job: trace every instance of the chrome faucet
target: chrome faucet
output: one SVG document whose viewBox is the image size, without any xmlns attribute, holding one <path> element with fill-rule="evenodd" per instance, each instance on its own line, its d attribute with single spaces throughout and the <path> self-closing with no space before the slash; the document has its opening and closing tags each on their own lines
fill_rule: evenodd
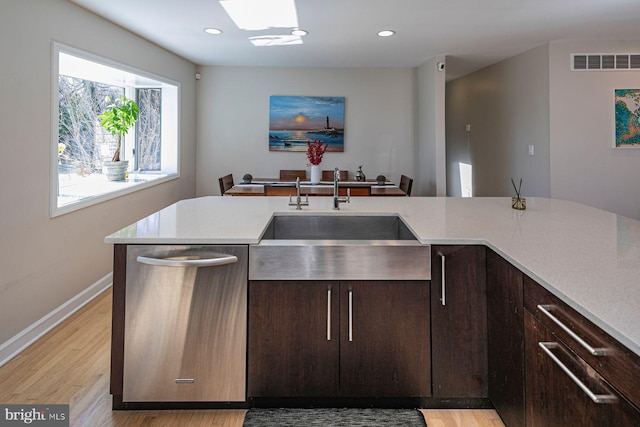
<svg viewBox="0 0 640 427">
<path fill-rule="evenodd" d="M 340 171 L 338 167 L 336 167 L 334 173 L 334 185 L 333 206 L 333 210 L 340 210 L 339 203 L 350 203 L 350 188 L 347 189 L 347 197 L 339 197 L 339 187 L 338 183 L 340 180 Z"/>
<path fill-rule="evenodd" d="M 308 195 L 306 195 L 306 201 L 302 202 L 301 198 L 300 181 L 300 177 L 296 177 L 296 201 L 294 204 L 292 201 L 291 196 L 290 194 L 289 202 L 289 206 L 296 206 L 296 210 L 301 210 L 301 206 L 308 206 L 309 204 L 308 199 Z"/>
</svg>

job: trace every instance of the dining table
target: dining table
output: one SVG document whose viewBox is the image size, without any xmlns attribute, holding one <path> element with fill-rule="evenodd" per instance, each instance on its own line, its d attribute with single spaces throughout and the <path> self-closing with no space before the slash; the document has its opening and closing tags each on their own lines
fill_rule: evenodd
<svg viewBox="0 0 640 427">
<path fill-rule="evenodd" d="M 281 180 L 277 178 L 255 178 L 249 183 L 238 183 L 224 193 L 225 196 L 285 196 L 296 195 L 296 182 L 288 180 Z M 366 181 L 343 181 L 339 182 L 339 196 L 346 196 L 349 192 L 352 197 L 365 196 L 390 196 L 401 197 L 408 195 L 392 182 L 388 181 L 383 184 L 379 184 L 374 180 L 368 180 Z M 334 189 L 332 181 L 321 181 L 317 184 L 313 184 L 309 181 L 300 181 L 300 193 L 304 196 L 333 196 Z"/>
</svg>

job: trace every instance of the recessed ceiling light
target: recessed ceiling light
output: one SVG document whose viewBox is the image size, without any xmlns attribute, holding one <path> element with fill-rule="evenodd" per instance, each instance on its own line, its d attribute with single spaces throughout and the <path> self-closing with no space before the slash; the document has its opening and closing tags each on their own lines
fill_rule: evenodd
<svg viewBox="0 0 640 427">
<path fill-rule="evenodd" d="M 291 31 L 291 34 L 295 36 L 305 36 L 309 33 L 307 31 L 300 29 L 295 29 Z"/>
<path fill-rule="evenodd" d="M 204 31 L 209 34 L 215 35 L 219 35 L 223 33 L 222 30 L 215 28 L 205 28 Z"/>
<path fill-rule="evenodd" d="M 383 37 L 389 37 L 395 35 L 395 31 L 391 30 L 382 30 L 377 33 L 378 36 Z"/>
</svg>

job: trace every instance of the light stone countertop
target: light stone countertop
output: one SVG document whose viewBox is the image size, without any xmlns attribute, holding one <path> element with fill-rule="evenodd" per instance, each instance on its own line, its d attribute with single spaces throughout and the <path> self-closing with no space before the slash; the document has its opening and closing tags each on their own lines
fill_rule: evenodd
<svg viewBox="0 0 640 427">
<path fill-rule="evenodd" d="M 353 197 L 350 204 L 340 204 L 340 211 L 331 210 L 332 197 L 309 197 L 309 206 L 300 211 L 288 206 L 289 197 L 217 197 L 213 196 L 180 201 L 106 237 L 105 243 L 147 244 L 256 244 L 273 215 L 301 215 L 316 214 L 339 215 L 381 215 L 398 214 L 424 244 L 485 244 L 640 356 L 640 222 L 608 212 L 567 201 L 542 198 L 527 198 L 527 211 L 511 210 L 511 198 L 371 197 Z"/>
</svg>

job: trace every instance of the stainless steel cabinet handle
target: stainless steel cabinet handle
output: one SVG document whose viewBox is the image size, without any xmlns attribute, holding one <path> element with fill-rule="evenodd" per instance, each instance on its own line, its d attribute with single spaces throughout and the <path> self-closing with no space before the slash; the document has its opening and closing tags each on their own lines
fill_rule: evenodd
<svg viewBox="0 0 640 427">
<path fill-rule="evenodd" d="M 537 308 L 557 325 L 561 328 L 568 334 L 584 348 L 593 356 L 606 356 L 606 348 L 595 348 L 588 344 L 568 327 L 564 324 L 550 312 L 552 305 L 544 305 L 540 304 L 542 305 L 537 305 Z"/>
<path fill-rule="evenodd" d="M 348 338 L 349 342 L 353 342 L 353 294 L 352 290 L 349 290 L 348 295 L 348 309 L 349 313 L 348 324 Z"/>
<path fill-rule="evenodd" d="M 221 257 L 200 259 L 179 259 L 178 257 L 174 258 L 158 258 L 139 256 L 136 259 L 139 263 L 158 266 L 177 267 L 183 267 L 187 266 L 198 267 L 203 267 L 218 266 L 235 263 L 239 260 L 235 255 L 220 254 Z"/>
<path fill-rule="evenodd" d="M 554 363 L 564 371 L 575 384 L 579 386 L 582 391 L 595 403 L 611 403 L 617 401 L 617 397 L 611 394 L 596 394 L 591 390 L 565 365 L 552 353 L 551 349 L 559 347 L 559 344 L 555 342 L 538 342 L 539 345 L 546 354 L 551 358 Z"/>
<path fill-rule="evenodd" d="M 441 299 L 441 303 L 444 307 L 446 304 L 446 290 L 445 269 L 445 255 L 441 253 L 437 253 L 441 258 L 441 296 L 440 301 Z"/>
<path fill-rule="evenodd" d="M 332 293 L 331 288 L 328 288 L 327 293 L 327 341 L 331 341 L 331 291 Z"/>
</svg>

